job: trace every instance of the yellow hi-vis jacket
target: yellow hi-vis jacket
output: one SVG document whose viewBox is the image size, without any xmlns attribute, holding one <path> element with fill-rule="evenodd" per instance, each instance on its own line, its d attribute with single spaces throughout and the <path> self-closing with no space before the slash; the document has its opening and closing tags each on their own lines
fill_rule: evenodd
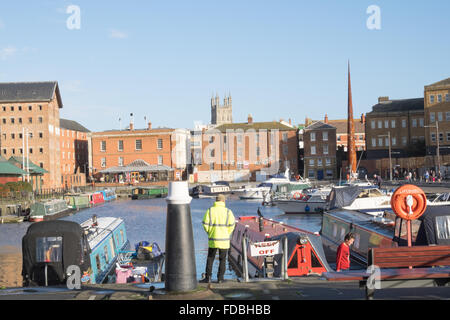
<svg viewBox="0 0 450 320">
<path fill-rule="evenodd" d="M 220 201 L 216 201 L 212 207 L 207 210 L 204 216 L 203 221 L 203 225 L 204 229 L 208 235 L 208 244 L 210 248 L 226 249 L 230 248 L 230 237 L 235 227 L 235 219 L 232 211 L 225 207 L 225 203 Z"/>
</svg>

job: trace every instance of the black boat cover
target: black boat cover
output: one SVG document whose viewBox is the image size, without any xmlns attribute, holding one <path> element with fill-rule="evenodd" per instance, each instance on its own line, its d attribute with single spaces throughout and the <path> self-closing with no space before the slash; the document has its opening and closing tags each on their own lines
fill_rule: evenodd
<svg viewBox="0 0 450 320">
<path fill-rule="evenodd" d="M 330 193 L 328 201 L 329 201 L 329 208 L 331 209 L 340 208 L 351 205 L 361 192 L 363 188 L 356 186 L 350 186 L 346 187 L 333 188 Z"/>
<path fill-rule="evenodd" d="M 35 223 L 30 226 L 22 240 L 22 254 L 23 258 L 22 273 L 25 286 L 32 285 L 36 285 L 40 286 L 45 285 L 45 267 L 47 264 L 47 281 L 48 285 L 57 285 L 65 283 L 66 279 L 66 269 L 71 265 L 75 265 L 79 266 L 82 272 L 87 270 L 90 265 L 90 261 L 89 257 L 90 249 L 85 235 L 81 226 L 75 222 L 59 220 L 54 220 L 50 221 L 44 221 Z"/>
<path fill-rule="evenodd" d="M 316 236 L 305 233 L 299 232 L 290 232 L 284 234 L 278 235 L 270 238 L 267 240 L 274 241 L 280 241 L 280 246 L 284 246 L 282 240 L 286 235 L 288 242 L 288 252 L 290 257 L 297 246 L 299 237 L 306 237 L 313 248 L 318 257 L 328 273 L 329 272 L 334 270 L 328 265 L 323 248 L 322 240 L 320 236 Z M 278 254 L 274 256 L 274 261 L 277 263 L 274 263 L 274 276 L 280 277 L 282 273 L 282 254 Z"/>
<path fill-rule="evenodd" d="M 415 245 L 428 245 L 432 244 L 439 245 L 450 245 L 450 206 L 428 206 L 425 212 L 419 219 L 422 222 L 419 228 L 416 240 Z"/>
</svg>

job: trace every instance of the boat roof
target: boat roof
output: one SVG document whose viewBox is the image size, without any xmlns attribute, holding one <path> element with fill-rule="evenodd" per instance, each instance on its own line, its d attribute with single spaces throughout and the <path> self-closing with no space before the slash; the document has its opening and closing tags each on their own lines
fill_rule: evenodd
<svg viewBox="0 0 450 320">
<path fill-rule="evenodd" d="M 120 225 L 124 221 L 120 218 L 108 217 L 97 217 L 97 223 L 98 225 L 94 227 L 92 226 L 93 222 L 92 218 L 82 223 L 81 226 L 84 229 L 88 231 L 87 236 L 89 244 L 91 249 L 94 249 L 106 236 Z"/>
<path fill-rule="evenodd" d="M 377 223 L 373 221 L 374 216 L 372 215 L 357 211 L 341 209 L 337 209 L 333 210 L 324 212 L 324 215 L 332 216 L 344 221 L 348 222 L 366 229 L 375 231 L 388 237 L 393 237 L 393 226 L 385 225 L 381 223 Z"/>
</svg>

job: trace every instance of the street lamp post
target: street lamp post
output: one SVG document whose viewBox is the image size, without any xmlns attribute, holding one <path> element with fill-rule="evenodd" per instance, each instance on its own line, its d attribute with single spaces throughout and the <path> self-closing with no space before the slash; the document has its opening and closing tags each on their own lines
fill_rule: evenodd
<svg viewBox="0 0 450 320">
<path fill-rule="evenodd" d="M 379 137 L 388 137 L 389 143 L 389 166 L 390 180 L 392 183 L 392 165 L 391 148 L 391 143 L 390 132 L 389 130 L 387 135 L 379 135 Z"/>
<path fill-rule="evenodd" d="M 431 128 L 435 128 L 436 130 L 436 138 L 435 136 L 436 142 L 436 146 L 437 164 L 437 174 L 440 175 L 440 155 L 439 148 L 440 150 L 439 139 L 439 130 L 438 121 L 435 121 L 435 125 L 433 126 L 425 126 L 423 127 Z"/>
</svg>

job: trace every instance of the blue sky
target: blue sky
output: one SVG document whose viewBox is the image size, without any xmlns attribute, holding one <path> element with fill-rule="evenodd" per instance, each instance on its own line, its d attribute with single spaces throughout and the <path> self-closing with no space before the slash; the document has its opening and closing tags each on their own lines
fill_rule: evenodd
<svg viewBox="0 0 450 320">
<path fill-rule="evenodd" d="M 305 116 L 321 120 L 326 112 L 330 119 L 345 118 L 347 105 L 347 60 L 351 63 L 353 99 L 355 117 L 370 111 L 379 96 L 388 96 L 394 99 L 423 97 L 423 86 L 450 77 L 449 1 L 359 0 L 281 1 L 248 0 L 206 1 L 113 1 L 57 0 L 0 2 L 0 82 L 55 80 L 59 82 L 64 105 L 60 117 L 76 120 L 94 132 L 119 127 L 118 119 L 122 118 L 122 127 L 129 122 L 129 113 L 135 113 L 135 127 L 145 127 L 144 116 L 155 126 L 192 128 L 194 121 L 210 122 L 210 95 L 218 93 L 222 102 L 224 94 L 232 92 L 234 122 L 245 122 L 249 113 L 255 121 L 267 121 L 291 118 L 296 123 L 303 123 Z M 369 30 L 365 23 L 370 16 L 366 11 L 370 5 L 377 5 L 381 11 L 381 30 Z M 81 11 L 80 29 L 70 31 L 65 24 L 71 15 L 65 12 L 69 5 L 78 5 Z"/>
</svg>

